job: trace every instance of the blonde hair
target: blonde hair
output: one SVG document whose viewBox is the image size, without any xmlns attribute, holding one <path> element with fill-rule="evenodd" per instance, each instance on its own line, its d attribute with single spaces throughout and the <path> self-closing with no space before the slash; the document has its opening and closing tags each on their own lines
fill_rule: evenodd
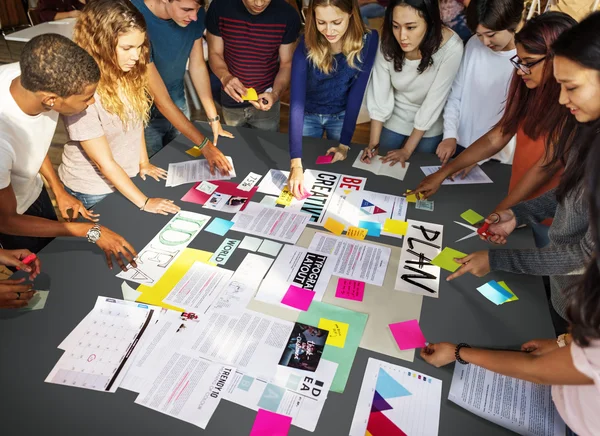
<svg viewBox="0 0 600 436">
<path fill-rule="evenodd" d="M 78 19 L 74 29 L 74 41 L 89 53 L 95 60 L 100 67 L 101 77 L 97 90 L 102 105 L 106 111 L 119 117 L 127 129 L 132 123 L 139 122 L 147 123 L 152 102 L 148 81 L 149 43 L 146 28 L 146 24 L 142 14 L 127 0 L 95 0 L 89 2 Z M 118 43 L 118 37 L 133 30 L 138 30 L 145 35 L 139 59 L 134 67 L 129 72 L 125 72 L 118 66 L 116 50 Z"/>
<path fill-rule="evenodd" d="M 348 27 L 345 33 L 342 37 L 342 52 L 346 58 L 348 65 L 352 68 L 357 68 L 356 62 L 363 62 L 360 56 L 364 43 L 364 35 L 368 31 L 362 20 L 357 0 L 311 0 L 309 4 L 305 28 L 305 44 L 307 48 L 308 58 L 319 70 L 326 74 L 331 73 L 334 68 L 334 57 L 331 51 L 331 45 L 317 28 L 316 21 L 315 11 L 317 7 L 325 7 L 330 6 L 339 8 L 343 12 L 350 14 Z"/>
</svg>

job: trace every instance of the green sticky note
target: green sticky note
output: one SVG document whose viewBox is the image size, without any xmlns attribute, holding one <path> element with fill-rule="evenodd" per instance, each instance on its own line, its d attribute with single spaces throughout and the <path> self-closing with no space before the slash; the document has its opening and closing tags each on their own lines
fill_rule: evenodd
<svg viewBox="0 0 600 436">
<path fill-rule="evenodd" d="M 472 225 L 474 225 L 485 219 L 485 218 L 476 212 L 471 209 L 469 209 L 461 214 L 460 216 L 466 221 Z"/>
<path fill-rule="evenodd" d="M 448 247 L 445 247 L 439 255 L 434 258 L 431 262 L 432 264 L 451 272 L 455 272 L 460 266 L 460 264 L 454 261 L 454 258 L 462 258 L 468 255 L 466 254 Z"/>
<path fill-rule="evenodd" d="M 316 326 L 324 319 L 330 322 L 338 323 L 338 325 L 344 325 L 345 340 L 341 348 L 338 344 L 331 345 L 327 341 L 321 358 L 337 363 L 338 367 L 331 387 L 331 391 L 343 393 L 352 367 L 353 362 L 363 334 L 366 324 L 368 318 L 368 314 L 353 311 L 317 301 L 313 301 L 307 312 L 301 312 L 296 322 Z M 348 326 L 346 331 L 345 325 Z"/>
<path fill-rule="evenodd" d="M 519 299 L 514 293 L 506 284 L 504 281 L 501 281 L 497 283 L 512 295 L 513 297 L 505 301 L 506 302 L 510 302 L 519 300 Z"/>
<path fill-rule="evenodd" d="M 48 297 L 49 291 L 44 291 L 36 290 L 36 294 L 29 300 L 28 305 L 20 309 L 21 310 L 25 311 L 40 310 L 44 308 Z"/>
</svg>

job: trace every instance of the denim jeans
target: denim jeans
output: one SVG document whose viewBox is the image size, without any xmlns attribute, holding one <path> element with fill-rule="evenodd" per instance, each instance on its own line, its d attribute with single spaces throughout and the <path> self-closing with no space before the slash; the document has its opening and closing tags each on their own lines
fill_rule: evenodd
<svg viewBox="0 0 600 436">
<path fill-rule="evenodd" d="M 0 247 L 6 249 L 27 249 L 34 253 L 38 252 L 55 238 L 49 237 L 42 237 L 22 236 L 8 235 L 0 233 Z M 48 193 L 44 187 L 35 202 L 25 211 L 23 215 L 38 217 L 47 219 L 57 221 L 57 218 L 54 207 Z"/>
<path fill-rule="evenodd" d="M 342 128 L 344 121 L 345 111 L 335 114 L 319 114 L 305 113 L 303 128 L 303 136 L 318 138 L 322 138 L 324 133 L 328 139 L 338 141 L 340 140 Z"/>
<path fill-rule="evenodd" d="M 398 149 L 403 148 L 404 143 L 408 138 L 409 136 L 400 134 L 383 127 L 380 137 L 379 145 L 383 149 Z M 443 135 L 432 137 L 422 138 L 414 152 L 435 153 L 439 144 L 442 140 Z"/>
<path fill-rule="evenodd" d="M 166 145 L 172 141 L 180 132 L 172 125 L 170 121 L 166 119 L 156 106 L 152 106 L 150 114 L 150 118 L 144 132 L 145 136 L 146 146 L 148 152 L 148 156 L 151 157 L 159 151 Z M 188 119 L 190 118 L 190 112 L 187 104 L 185 100 L 175 103 Z"/>
<path fill-rule="evenodd" d="M 98 195 L 94 194 L 87 194 L 74 191 L 65 185 L 65 190 L 71 195 L 83 203 L 83 204 L 86 209 L 90 209 L 99 202 L 110 194 L 102 194 Z"/>
<path fill-rule="evenodd" d="M 234 108 L 222 107 L 224 121 L 227 125 L 237 127 L 247 127 L 260 130 L 278 132 L 280 123 L 280 102 L 276 101 L 268 111 L 264 111 L 257 109 L 253 106 Z"/>
<path fill-rule="evenodd" d="M 369 23 L 369 18 L 377 18 L 385 16 L 385 7 L 377 3 L 370 3 L 360 7 L 360 13 L 363 21 L 367 26 Z"/>
</svg>

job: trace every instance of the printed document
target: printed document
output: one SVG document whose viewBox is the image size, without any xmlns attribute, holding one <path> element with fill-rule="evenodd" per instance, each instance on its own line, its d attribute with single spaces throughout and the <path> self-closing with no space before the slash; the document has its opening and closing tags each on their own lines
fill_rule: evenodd
<svg viewBox="0 0 600 436">
<path fill-rule="evenodd" d="M 453 179 L 455 180 L 445 179 L 442 185 L 450 185 L 473 184 L 479 184 L 494 183 L 481 168 L 480 166 L 475 166 L 463 180 L 461 175 Z M 442 167 L 438 166 L 425 166 L 420 168 L 426 176 L 430 175 L 438 171 Z"/>
<path fill-rule="evenodd" d="M 226 158 L 232 166 L 232 170 L 228 175 L 224 176 L 216 169 L 214 175 L 210 173 L 210 167 L 206 159 L 201 159 L 193 160 L 177 163 L 169 163 L 168 172 L 166 183 L 166 187 L 173 187 L 188 183 L 193 183 L 201 181 L 226 180 L 236 177 L 235 169 L 234 168 L 232 158 L 226 155 Z"/>
</svg>

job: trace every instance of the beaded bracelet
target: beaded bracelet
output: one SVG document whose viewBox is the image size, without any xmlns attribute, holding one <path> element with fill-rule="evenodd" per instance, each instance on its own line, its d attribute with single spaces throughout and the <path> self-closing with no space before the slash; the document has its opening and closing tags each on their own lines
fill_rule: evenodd
<svg viewBox="0 0 600 436">
<path fill-rule="evenodd" d="M 460 352 L 461 348 L 471 348 L 471 346 L 465 343 L 461 343 L 457 345 L 455 351 L 455 360 L 464 365 L 468 364 L 470 363 L 464 360 L 460 357 Z"/>
<path fill-rule="evenodd" d="M 201 143 L 196 146 L 197 149 L 198 147 L 198 150 L 202 150 L 207 144 L 209 141 L 209 140 L 206 136 Z"/>
</svg>

